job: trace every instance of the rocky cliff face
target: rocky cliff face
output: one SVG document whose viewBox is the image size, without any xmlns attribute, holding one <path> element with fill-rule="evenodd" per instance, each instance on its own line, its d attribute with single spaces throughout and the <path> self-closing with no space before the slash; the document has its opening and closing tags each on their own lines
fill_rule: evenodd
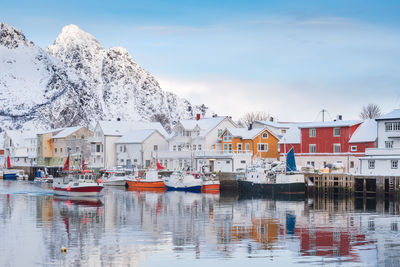
<svg viewBox="0 0 400 267">
<path fill-rule="evenodd" d="M 80 124 L 83 125 L 94 124 L 96 120 L 113 120 L 119 118 L 123 120 L 131 120 L 160 121 L 168 130 L 177 120 L 193 117 L 196 113 L 205 114 L 208 110 L 204 105 L 194 106 L 189 101 L 182 99 L 171 93 L 163 91 L 154 77 L 135 62 L 126 49 L 119 47 L 104 49 L 98 41 L 91 35 L 83 31 L 73 24 L 64 27 L 54 43 L 48 47 L 45 51 L 26 39 L 21 32 L 6 24 L 1 23 L 0 31 L 0 127 L 7 128 L 18 128 L 22 127 L 37 128 L 62 127 Z"/>
</svg>

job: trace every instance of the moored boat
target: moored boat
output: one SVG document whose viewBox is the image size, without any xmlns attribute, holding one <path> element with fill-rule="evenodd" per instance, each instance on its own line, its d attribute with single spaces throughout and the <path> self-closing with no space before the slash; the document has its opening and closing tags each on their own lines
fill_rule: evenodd
<svg viewBox="0 0 400 267">
<path fill-rule="evenodd" d="M 125 170 L 106 170 L 102 177 L 103 183 L 106 186 L 126 186 L 127 180 L 131 179 L 130 178 Z"/>
<path fill-rule="evenodd" d="M 101 179 L 96 179 L 95 175 L 89 172 L 66 172 L 62 177 L 53 179 L 53 189 L 54 195 L 67 196 L 98 196 L 104 187 Z"/>
<path fill-rule="evenodd" d="M 251 166 L 247 168 L 245 174 L 238 181 L 238 188 L 240 193 L 258 195 L 266 195 L 273 196 L 279 194 L 305 194 L 306 190 L 305 179 L 303 174 L 297 172 L 295 162 L 293 149 L 291 149 L 287 155 L 286 168 L 284 172 L 275 171 L 265 166 Z"/>
<path fill-rule="evenodd" d="M 165 177 L 164 179 L 164 183 L 167 189 L 168 190 L 183 191 L 200 192 L 201 190 L 202 185 L 202 181 L 200 178 L 199 174 L 193 174 L 189 172 L 179 171 L 174 171 L 169 177 Z"/>
<path fill-rule="evenodd" d="M 164 182 L 159 174 L 158 170 L 150 169 L 151 170 L 146 170 L 142 172 L 137 172 L 132 179 L 127 180 L 127 182 L 128 188 L 135 189 L 158 189 L 156 188 L 165 189 L 166 187 L 164 183 Z"/>
</svg>

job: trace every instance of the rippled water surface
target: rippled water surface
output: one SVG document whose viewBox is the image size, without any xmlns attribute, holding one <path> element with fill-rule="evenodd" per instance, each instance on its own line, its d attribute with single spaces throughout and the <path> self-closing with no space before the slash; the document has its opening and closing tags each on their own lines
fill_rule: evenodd
<svg viewBox="0 0 400 267">
<path fill-rule="evenodd" d="M 0 181 L 0 266 L 156 266 L 231 266 L 300 265 L 305 266 L 316 265 L 353 266 L 398 265 L 400 261 L 399 206 L 397 202 L 368 199 L 308 199 L 292 200 L 246 199 L 236 196 L 174 192 L 141 192 L 115 188 L 106 188 L 101 198 L 78 198 L 70 199 L 54 197 L 49 185 L 20 181 Z M 67 248 L 67 253 L 60 252 L 63 247 Z"/>
</svg>

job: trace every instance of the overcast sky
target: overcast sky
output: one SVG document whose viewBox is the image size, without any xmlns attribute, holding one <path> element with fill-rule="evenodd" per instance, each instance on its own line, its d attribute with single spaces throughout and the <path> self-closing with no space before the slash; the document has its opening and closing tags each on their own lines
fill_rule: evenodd
<svg viewBox="0 0 400 267">
<path fill-rule="evenodd" d="M 248 111 L 264 111 L 283 121 L 313 121 L 322 119 L 319 112 L 322 108 L 326 108 L 332 118 L 341 113 L 345 119 L 357 119 L 362 105 L 373 102 L 379 105 L 385 113 L 400 106 L 400 1 L 341 0 L 289 1 L 224 1 L 169 1 L 165 0 L 119 1 L 50 1 L 0 1 L 0 20 L 21 29 L 28 38 L 43 48 L 52 43 L 64 25 L 75 24 L 96 37 L 105 47 L 118 46 L 126 47 L 136 62 L 154 75 L 164 89 L 172 91 L 196 104 L 204 103 L 219 115 L 231 115 L 236 119 Z"/>
</svg>

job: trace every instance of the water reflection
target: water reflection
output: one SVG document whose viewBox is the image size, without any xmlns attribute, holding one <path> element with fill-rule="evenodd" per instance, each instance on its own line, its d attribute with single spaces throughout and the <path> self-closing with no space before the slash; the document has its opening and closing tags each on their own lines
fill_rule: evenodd
<svg viewBox="0 0 400 267">
<path fill-rule="evenodd" d="M 396 265 L 399 261 L 399 202 L 387 200 L 342 198 L 338 199 L 255 199 L 243 196 L 176 192 L 128 191 L 116 188 L 106 188 L 102 198 L 67 198 L 53 197 L 49 186 L 22 182 L 0 181 L 0 229 L 2 240 L 0 244 L 0 266 L 28 266 L 35 265 L 64 266 L 78 265 L 100 266 L 142 266 L 202 264 L 207 263 L 229 266 L 247 264 L 262 265 L 266 263 L 308 265 L 312 264 L 363 265 Z M 61 253 L 61 247 L 67 247 L 67 253 Z"/>
</svg>

